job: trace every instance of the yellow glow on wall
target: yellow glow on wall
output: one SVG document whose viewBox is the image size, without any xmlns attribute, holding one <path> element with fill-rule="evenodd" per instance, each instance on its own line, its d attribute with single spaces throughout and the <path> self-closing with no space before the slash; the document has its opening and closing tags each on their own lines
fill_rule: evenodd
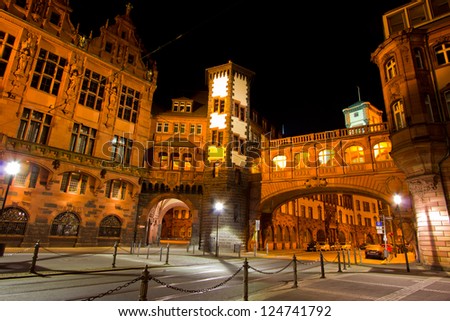
<svg viewBox="0 0 450 321">
<path fill-rule="evenodd" d="M 220 77 L 218 77 L 213 80 L 212 91 L 212 97 L 223 97 L 227 96 L 227 92 L 228 76 L 225 74 L 224 74 Z"/>
<path fill-rule="evenodd" d="M 223 114 L 213 113 L 211 114 L 210 123 L 210 128 L 215 128 L 222 129 L 226 128 L 226 118 L 227 114 Z"/>
<path fill-rule="evenodd" d="M 224 157 L 225 153 L 225 148 L 223 147 L 219 147 L 212 145 L 213 146 L 208 146 L 208 156 L 209 160 L 214 160 L 221 159 Z"/>
</svg>

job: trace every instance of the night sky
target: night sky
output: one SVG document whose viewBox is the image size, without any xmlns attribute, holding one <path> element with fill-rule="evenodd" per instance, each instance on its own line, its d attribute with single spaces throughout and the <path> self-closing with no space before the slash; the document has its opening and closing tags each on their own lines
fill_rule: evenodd
<svg viewBox="0 0 450 321">
<path fill-rule="evenodd" d="M 251 107 L 279 126 L 283 125 L 286 137 L 341 128 L 345 128 L 343 109 L 358 101 L 358 86 L 361 100 L 370 102 L 383 111 L 384 107 L 378 68 L 371 60 L 371 55 L 383 40 L 382 15 L 388 11 L 411 1 L 405 0 L 289 1 L 208 1 L 204 3 L 196 1 L 102 0 L 79 0 L 70 2 L 74 11 L 70 17 L 75 26 L 80 22 L 80 32 L 87 34 L 92 30 L 94 36 L 98 36 L 100 26 L 104 25 L 107 19 L 112 23 L 116 15 L 125 13 L 125 6 L 129 1 L 133 6 L 131 17 L 136 26 L 137 36 L 141 39 L 146 50 L 157 63 L 159 74 L 155 101 L 170 108 L 170 99 L 184 95 L 189 96 L 190 91 L 205 90 L 205 69 L 232 61 L 256 73 L 252 85 Z"/>
</svg>

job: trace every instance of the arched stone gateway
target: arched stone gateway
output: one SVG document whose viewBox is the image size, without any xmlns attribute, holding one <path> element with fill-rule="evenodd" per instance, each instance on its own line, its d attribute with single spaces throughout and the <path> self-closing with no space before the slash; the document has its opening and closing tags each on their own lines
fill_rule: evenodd
<svg viewBox="0 0 450 321">
<path fill-rule="evenodd" d="M 179 194 L 171 193 L 164 193 L 158 195 L 150 200 L 142 209 L 139 214 L 138 223 L 136 230 L 136 242 L 142 242 L 146 244 L 159 244 L 163 242 L 187 244 L 198 244 L 198 240 L 199 212 L 192 200 Z"/>
</svg>

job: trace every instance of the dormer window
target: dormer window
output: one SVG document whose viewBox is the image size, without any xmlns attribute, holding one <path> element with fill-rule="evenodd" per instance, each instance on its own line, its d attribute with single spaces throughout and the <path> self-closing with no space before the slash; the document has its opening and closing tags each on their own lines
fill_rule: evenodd
<svg viewBox="0 0 450 321">
<path fill-rule="evenodd" d="M 192 102 L 188 101 L 173 101 L 172 107 L 172 111 L 175 112 L 191 113 L 192 111 Z"/>
<path fill-rule="evenodd" d="M 135 58 L 135 56 L 131 54 L 129 54 L 128 57 L 128 63 L 130 64 L 134 64 Z"/>
<path fill-rule="evenodd" d="M 49 21 L 53 24 L 59 26 L 61 19 L 61 18 L 60 14 L 56 13 L 57 12 L 52 12 L 50 16 L 50 17 Z"/>
<path fill-rule="evenodd" d="M 110 42 L 106 42 L 105 47 L 105 51 L 109 53 L 112 53 L 113 49 L 113 44 Z"/>
<path fill-rule="evenodd" d="M 16 0 L 15 3 L 18 6 L 22 8 L 26 8 L 27 2 L 27 0 Z"/>
</svg>

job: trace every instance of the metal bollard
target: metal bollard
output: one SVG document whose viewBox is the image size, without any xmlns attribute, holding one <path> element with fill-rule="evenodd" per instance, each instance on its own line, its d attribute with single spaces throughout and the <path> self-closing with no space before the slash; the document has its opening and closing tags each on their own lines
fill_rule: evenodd
<svg viewBox="0 0 450 321">
<path fill-rule="evenodd" d="M 170 244 L 168 243 L 167 245 L 166 258 L 165 264 L 167 264 L 165 265 L 169 264 L 169 252 Z"/>
<path fill-rule="evenodd" d="M 140 288 L 139 301 L 147 301 L 147 296 L 148 286 L 149 276 L 148 267 L 146 264 L 144 271 L 143 271 L 141 276 L 142 280 Z"/>
<path fill-rule="evenodd" d="M 31 267 L 29 272 L 31 273 L 35 273 L 35 269 L 36 263 L 38 256 L 38 254 L 40 246 L 40 241 L 38 240 L 35 245 L 34 252 L 32 259 Z"/>
<path fill-rule="evenodd" d="M 141 241 L 139 241 L 138 246 L 138 251 L 137 255 L 139 258 L 141 246 Z"/>
<path fill-rule="evenodd" d="M 150 258 L 149 257 L 150 251 L 150 244 L 147 245 L 147 250 L 146 259 Z"/>
<path fill-rule="evenodd" d="M 356 266 L 358 264 L 357 259 L 356 249 L 355 247 L 353 253 L 354 251 L 354 260 Z"/>
<path fill-rule="evenodd" d="M 161 245 L 160 250 L 160 261 L 162 261 L 162 255 L 163 249 Z"/>
<path fill-rule="evenodd" d="M 352 267 L 351 266 L 350 251 L 351 250 L 347 249 L 347 257 L 348 261 L 347 259 L 348 268 Z"/>
<path fill-rule="evenodd" d="M 113 257 L 112 267 L 115 268 L 116 266 L 115 264 L 116 262 L 117 251 L 118 244 L 117 240 L 114 244 L 114 248 Z"/>
<path fill-rule="evenodd" d="M 248 301 L 248 271 L 249 267 L 248 263 L 247 258 L 245 258 L 244 263 L 244 294 L 243 299 L 244 301 Z"/>
<path fill-rule="evenodd" d="M 320 252 L 320 257 L 321 273 L 321 278 L 325 278 L 324 262 L 324 260 L 322 252 Z"/>
<path fill-rule="evenodd" d="M 345 255 L 345 251 L 341 250 L 338 251 L 341 252 L 342 252 L 343 264 L 343 270 L 346 270 L 346 262 Z"/>
<path fill-rule="evenodd" d="M 341 251 L 337 251 L 338 265 L 338 272 L 342 272 L 341 267 L 340 252 Z"/>
<path fill-rule="evenodd" d="M 297 261 L 295 253 L 293 256 L 293 265 L 294 279 L 294 283 L 292 287 L 292 288 L 296 288 L 298 287 L 297 272 Z"/>
<path fill-rule="evenodd" d="M 269 245 L 270 244 L 266 243 L 266 253 L 268 256 L 269 252 Z"/>
</svg>

